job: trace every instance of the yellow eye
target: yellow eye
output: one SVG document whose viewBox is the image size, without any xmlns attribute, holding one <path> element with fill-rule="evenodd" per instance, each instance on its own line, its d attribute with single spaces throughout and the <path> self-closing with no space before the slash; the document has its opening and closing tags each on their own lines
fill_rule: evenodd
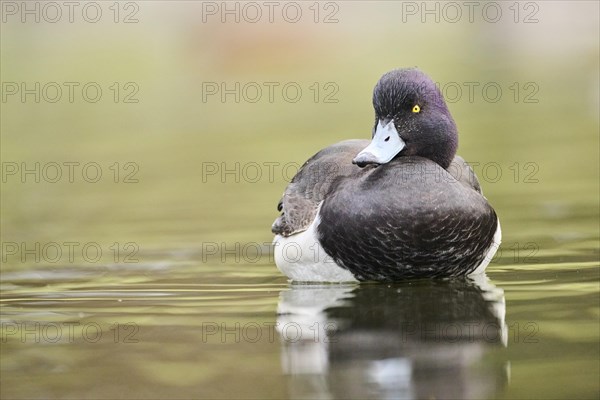
<svg viewBox="0 0 600 400">
<path fill-rule="evenodd" d="M 413 113 L 419 113 L 420 111 L 420 107 L 419 105 L 415 105 L 412 110 Z"/>
</svg>

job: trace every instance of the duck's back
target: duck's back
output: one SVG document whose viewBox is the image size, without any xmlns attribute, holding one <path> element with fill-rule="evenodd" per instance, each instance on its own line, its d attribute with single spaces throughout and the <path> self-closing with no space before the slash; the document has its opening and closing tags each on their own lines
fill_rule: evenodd
<svg viewBox="0 0 600 400">
<path fill-rule="evenodd" d="M 337 185 L 340 179 L 351 176 L 356 177 L 362 174 L 362 170 L 351 162 L 360 150 L 368 144 L 369 140 L 346 140 L 330 146 L 320 151 L 308 160 L 303 165 L 287 187 L 278 205 L 278 210 L 282 212 L 281 216 L 276 219 L 272 226 L 272 232 L 286 237 L 305 230 L 314 220 L 319 203 L 327 197 L 333 185 Z"/>
<path fill-rule="evenodd" d="M 324 249 L 338 265 L 349 270 L 360 280 L 390 280 L 402 278 L 463 275 L 471 272 L 482 263 L 491 244 L 498 225 L 495 212 L 479 192 L 479 184 L 475 181 L 461 179 L 452 175 L 431 160 L 419 157 L 400 157 L 392 162 L 377 167 L 369 166 L 361 174 L 350 179 L 344 178 L 330 192 L 320 209 L 319 239 Z"/>
</svg>

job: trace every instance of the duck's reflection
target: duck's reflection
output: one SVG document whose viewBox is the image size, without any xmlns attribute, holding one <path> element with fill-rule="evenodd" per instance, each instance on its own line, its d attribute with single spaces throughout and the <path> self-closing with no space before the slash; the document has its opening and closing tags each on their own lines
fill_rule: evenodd
<svg viewBox="0 0 600 400">
<path fill-rule="evenodd" d="M 319 285 L 294 285 L 281 292 L 278 310 L 278 330 L 282 344 L 282 367 L 285 373 L 290 375 L 290 395 L 294 397 L 327 398 L 477 398 L 494 397 L 505 384 L 508 376 L 508 363 L 496 354 L 489 354 L 491 349 L 506 346 L 505 304 L 503 291 L 490 284 L 485 276 L 480 276 L 475 280 L 421 281 L 390 285 L 333 286 Z"/>
</svg>

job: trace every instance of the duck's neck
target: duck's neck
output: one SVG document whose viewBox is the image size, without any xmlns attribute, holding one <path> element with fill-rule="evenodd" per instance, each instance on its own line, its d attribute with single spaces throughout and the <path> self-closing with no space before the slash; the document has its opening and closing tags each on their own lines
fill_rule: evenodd
<svg viewBox="0 0 600 400">
<path fill-rule="evenodd" d="M 458 145 L 458 138 L 457 133 L 453 135 L 449 135 L 445 137 L 440 141 L 436 142 L 435 146 L 430 146 L 426 147 L 420 155 L 424 157 L 428 158 L 440 165 L 442 168 L 447 169 L 454 158 L 455 157 Z"/>
</svg>

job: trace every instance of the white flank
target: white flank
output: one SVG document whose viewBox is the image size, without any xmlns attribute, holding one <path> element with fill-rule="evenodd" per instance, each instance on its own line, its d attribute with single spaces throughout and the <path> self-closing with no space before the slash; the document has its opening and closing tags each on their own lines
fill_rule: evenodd
<svg viewBox="0 0 600 400">
<path fill-rule="evenodd" d="M 487 252 L 482 262 L 470 275 L 474 275 L 479 274 L 484 272 L 490 262 L 493 258 L 497 251 L 501 243 L 502 236 L 500 222 L 498 218 L 496 233 L 495 231 L 492 243 Z"/>
<path fill-rule="evenodd" d="M 280 235 L 276 235 L 273 242 L 275 263 L 281 272 L 293 281 L 300 282 L 356 282 L 357 280 L 351 272 L 337 265 L 332 258 L 328 255 L 320 244 L 318 240 L 317 228 L 320 222 L 320 216 L 321 202 L 318 207 L 315 218 L 307 230 L 293 235 L 289 237 L 284 237 Z"/>
</svg>

